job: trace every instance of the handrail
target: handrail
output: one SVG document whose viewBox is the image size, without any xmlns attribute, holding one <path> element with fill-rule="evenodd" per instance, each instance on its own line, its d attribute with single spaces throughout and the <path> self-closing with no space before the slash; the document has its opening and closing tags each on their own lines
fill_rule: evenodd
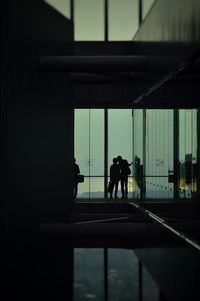
<svg viewBox="0 0 200 301">
<path fill-rule="evenodd" d="M 159 217 L 155 214 L 144 208 L 138 204 L 134 203 L 129 203 L 130 205 L 135 207 L 139 210 L 144 214 L 146 215 L 155 222 L 157 223 L 173 234 L 177 236 L 185 242 L 197 250 L 200 251 L 200 244 L 196 241 L 195 240 L 190 238 L 185 234 L 181 231 L 176 230 L 176 229 L 171 226 L 163 219 Z"/>
<path fill-rule="evenodd" d="M 83 221 L 73 223 L 75 224 L 86 224 L 97 223 L 102 222 L 117 221 L 124 220 L 128 220 L 131 218 L 127 217 L 119 217 L 117 218 L 111 218 L 99 219 L 93 220 Z"/>
</svg>

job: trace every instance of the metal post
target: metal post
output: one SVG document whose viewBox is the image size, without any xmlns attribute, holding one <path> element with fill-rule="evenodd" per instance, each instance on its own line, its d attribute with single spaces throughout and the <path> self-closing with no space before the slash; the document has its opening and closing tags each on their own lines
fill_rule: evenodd
<svg viewBox="0 0 200 301">
<path fill-rule="evenodd" d="M 105 17 L 104 21 L 105 19 L 104 24 L 104 28 L 105 42 L 109 41 L 108 40 L 108 14 L 109 10 L 108 5 L 108 0 L 105 0 L 104 5 L 104 19 Z"/>
<path fill-rule="evenodd" d="M 143 109 L 143 167 L 142 180 L 141 178 L 142 184 L 141 188 L 142 192 L 142 198 L 145 198 L 146 196 L 146 176 L 145 178 L 146 172 L 146 149 L 147 151 L 146 144 L 146 109 Z"/>
<path fill-rule="evenodd" d="M 178 109 L 174 109 L 174 130 L 173 134 L 174 148 L 174 197 L 175 199 L 179 197 L 179 111 Z"/>
<path fill-rule="evenodd" d="M 71 21 L 74 22 L 74 0 L 71 0 L 70 3 L 70 13 Z"/>
<path fill-rule="evenodd" d="M 142 8 L 142 3 L 143 1 L 142 0 L 138 0 L 138 19 L 139 27 L 141 25 L 142 21 L 142 17 L 143 13 Z"/>
<path fill-rule="evenodd" d="M 135 134 L 134 129 L 134 114 L 135 112 L 133 108 L 132 111 L 132 162 L 134 162 L 132 166 L 133 175 L 132 178 L 132 184 L 134 189 L 135 186 L 135 159 L 134 152 L 135 154 L 134 147 L 135 149 L 134 142 L 134 132 Z M 133 190 L 132 194 L 132 198 L 134 198 L 134 190 Z"/>
<path fill-rule="evenodd" d="M 108 184 L 108 109 L 104 109 L 104 198 L 106 199 L 108 196 L 107 190 Z"/>
</svg>

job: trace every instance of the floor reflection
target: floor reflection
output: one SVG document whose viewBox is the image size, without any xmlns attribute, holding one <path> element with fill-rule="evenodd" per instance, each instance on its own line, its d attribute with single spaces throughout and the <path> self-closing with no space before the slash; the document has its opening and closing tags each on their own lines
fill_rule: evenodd
<svg viewBox="0 0 200 301">
<path fill-rule="evenodd" d="M 114 301 L 144 300 L 155 301 L 160 300 L 160 290 L 158 286 L 147 270 L 142 266 L 133 250 L 126 249 L 100 248 L 74 248 L 74 283 L 73 287 L 74 293 L 74 301 L 94 300 L 99 301 L 105 300 Z"/>
</svg>

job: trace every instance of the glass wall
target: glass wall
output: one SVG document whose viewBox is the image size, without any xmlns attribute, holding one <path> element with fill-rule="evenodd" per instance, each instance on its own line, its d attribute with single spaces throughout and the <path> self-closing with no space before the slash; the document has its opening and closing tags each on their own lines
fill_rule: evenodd
<svg viewBox="0 0 200 301">
<path fill-rule="evenodd" d="M 142 110 L 134 110 L 133 126 L 134 132 L 134 165 L 136 189 L 135 196 L 136 199 L 147 198 L 154 199 L 173 198 L 173 183 L 169 183 L 168 178 L 169 170 L 173 172 L 173 110 L 144 109 Z"/>
<path fill-rule="evenodd" d="M 105 0 L 74 0 L 74 15 L 75 37 L 75 41 L 101 41 L 105 40 Z M 108 0 L 108 40 L 113 41 L 131 41 L 138 28 L 138 0 Z"/>
<path fill-rule="evenodd" d="M 174 137 L 174 129 L 175 125 L 174 118 L 174 110 L 150 109 L 108 109 L 106 115 L 104 109 L 77 109 L 75 112 L 75 157 L 80 167 L 81 173 L 85 175 L 85 182 L 79 184 L 78 198 L 104 198 L 107 187 L 105 187 L 105 176 L 109 181 L 109 175 L 110 167 L 114 158 L 120 155 L 130 163 L 134 163 L 131 168 L 132 172 L 128 180 L 129 200 L 154 199 L 174 199 L 174 184 L 174 174 L 176 171 L 179 179 L 178 186 L 180 198 L 191 198 L 196 195 L 197 191 L 197 110 L 178 110 L 178 116 L 179 137 Z M 178 171 L 174 169 L 174 158 L 179 158 Z M 178 139 L 178 154 L 176 154 L 176 147 L 174 145 L 174 139 Z M 119 182 L 118 197 L 121 197 L 121 188 Z"/>
<path fill-rule="evenodd" d="M 146 126 L 145 167 L 145 186 L 146 198 L 173 198 L 173 183 L 169 182 L 168 179 L 169 171 L 173 172 L 174 166 L 173 147 L 173 110 L 166 110 L 157 109 L 153 110 L 146 110 Z"/>
<path fill-rule="evenodd" d="M 143 176 L 144 168 L 143 155 L 144 141 L 143 137 L 144 131 L 143 133 L 144 127 L 144 118 L 143 120 L 144 114 L 144 110 L 140 109 L 136 110 L 133 110 L 133 155 L 134 167 L 133 165 L 134 171 L 134 198 L 140 199 L 142 197 L 143 183 Z"/>
<path fill-rule="evenodd" d="M 125 159 L 130 163 L 132 162 L 133 154 L 133 139 L 132 116 L 132 109 L 109 109 L 108 112 L 108 171 L 109 173 L 109 168 L 112 163 L 113 158 L 116 158 L 120 154 L 124 160 Z M 133 168 L 128 180 L 128 185 L 129 197 L 133 198 L 134 189 L 133 172 Z M 118 194 L 121 198 L 121 189 L 119 184 L 119 192 Z"/>
<path fill-rule="evenodd" d="M 179 196 L 182 198 L 190 198 L 197 193 L 197 109 L 185 110 L 181 109 L 183 110 L 179 110 L 179 176 L 180 174 L 179 181 Z"/>
<path fill-rule="evenodd" d="M 85 178 L 84 183 L 80 183 L 79 186 L 78 197 L 85 198 L 91 198 L 89 197 L 97 198 L 104 197 L 104 110 L 100 109 L 76 109 L 75 112 L 75 153 L 76 163 L 79 165 L 81 174 L 84 174 Z"/>
<path fill-rule="evenodd" d="M 108 9 L 109 13 L 108 18 L 108 36 L 110 41 L 125 41 L 132 40 L 134 35 L 136 32 L 138 28 L 138 0 L 108 0 L 109 5 Z"/>
<path fill-rule="evenodd" d="M 74 39 L 77 41 L 105 41 L 105 10 L 105 0 L 73 0 L 74 18 Z M 131 41 L 138 29 L 139 23 L 139 9 L 138 0 L 108 0 L 108 41 Z M 71 18 L 71 0 L 42 0 L 45 2 L 61 14 L 69 19 Z M 142 0 L 142 19 L 144 19 L 151 8 L 155 0 Z"/>
<path fill-rule="evenodd" d="M 75 36 L 75 40 L 80 41 L 100 41 L 104 40 L 104 0 L 74 0 L 74 14 Z"/>
</svg>

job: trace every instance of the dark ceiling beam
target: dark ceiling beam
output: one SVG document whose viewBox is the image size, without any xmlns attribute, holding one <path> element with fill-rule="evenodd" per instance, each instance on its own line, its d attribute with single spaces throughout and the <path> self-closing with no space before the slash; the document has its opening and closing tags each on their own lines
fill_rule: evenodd
<svg viewBox="0 0 200 301">
<path fill-rule="evenodd" d="M 148 86 L 142 83 L 135 85 L 125 85 L 121 84 L 113 85 L 73 85 L 72 89 L 74 104 L 75 107 L 108 108 L 112 108 L 116 107 L 121 108 L 199 108 L 199 86 L 181 85 L 170 85 L 172 86 L 165 85 L 161 87 L 152 94 L 147 97 L 141 102 L 134 104 L 131 99 L 137 98 Z"/>
<path fill-rule="evenodd" d="M 76 55 L 133 55 L 152 56 L 173 56 L 180 57 L 180 54 L 185 57 L 189 57 L 199 49 L 199 43 L 194 43 L 172 42 L 167 42 L 161 41 L 163 42 L 139 41 L 107 41 L 109 42 L 101 41 L 75 41 L 73 45 L 73 53 Z"/>
<path fill-rule="evenodd" d="M 154 74 L 156 73 L 148 73 L 142 72 L 130 73 L 115 74 L 107 74 L 85 73 L 80 73 L 76 72 L 74 73 L 69 73 L 69 78 L 71 83 L 73 84 L 90 85 L 94 85 L 109 84 L 114 85 L 119 83 L 125 85 L 133 85 L 142 83 L 147 85 L 152 83 L 156 81 L 164 75 L 160 73 Z M 184 75 L 180 75 L 171 79 L 171 80 L 166 83 L 168 85 L 199 85 L 200 81 L 200 74 L 186 74 Z"/>
<path fill-rule="evenodd" d="M 128 72 L 155 72 L 168 71 L 172 68 L 179 64 L 184 60 L 180 57 L 173 57 L 165 56 L 167 57 L 151 56 L 45 56 L 42 57 L 40 57 L 40 69 L 44 71 L 61 72 L 97 72 Z M 198 71 L 200 65 L 198 63 Z"/>
</svg>

